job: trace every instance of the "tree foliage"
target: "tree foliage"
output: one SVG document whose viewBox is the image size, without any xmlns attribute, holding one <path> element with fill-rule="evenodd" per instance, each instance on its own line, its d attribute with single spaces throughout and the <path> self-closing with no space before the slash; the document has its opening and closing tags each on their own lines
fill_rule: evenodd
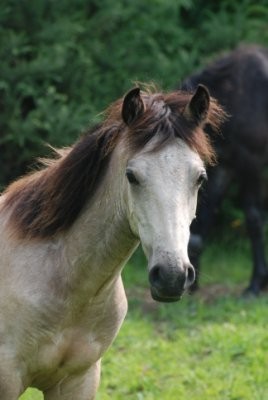
<svg viewBox="0 0 268 400">
<path fill-rule="evenodd" d="M 0 184 L 5 184 L 16 176 L 24 172 L 26 164 L 44 152 L 44 141 L 59 146 L 72 143 L 84 127 L 97 121 L 97 114 L 131 87 L 134 81 L 155 81 L 165 89 L 172 88 L 182 79 L 220 51 L 231 49 L 241 41 L 268 44 L 268 9 L 267 0 L 242 0 L 238 2 L 231 0 L 214 1 L 210 0 L 116 0 L 36 0 L 31 2 L 27 0 L 1 0 L 0 27 L 0 56 L 1 60 L 0 79 Z"/>
</svg>

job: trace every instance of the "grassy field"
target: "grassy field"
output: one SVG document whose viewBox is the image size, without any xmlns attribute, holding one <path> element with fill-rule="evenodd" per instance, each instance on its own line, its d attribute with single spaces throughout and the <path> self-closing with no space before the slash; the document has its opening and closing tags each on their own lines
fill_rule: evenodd
<svg viewBox="0 0 268 400">
<path fill-rule="evenodd" d="M 152 301 L 148 292 L 147 277 L 143 257 L 139 252 L 125 269 L 124 276 L 129 302 L 129 312 L 118 337 L 103 359 L 101 386 L 96 400 L 208 400 L 268 400 L 268 333 L 267 324 L 268 292 L 256 299 L 241 299 L 241 292 L 248 280 L 251 268 L 250 253 L 247 243 L 242 239 L 237 242 L 235 233 L 229 240 L 212 244 L 207 249 L 203 258 L 204 269 L 201 278 L 202 288 L 198 294 L 193 296 L 185 295 L 181 302 L 173 304 L 159 304 Z M 43 398 L 39 392 L 29 389 L 20 400 L 39 400 Z"/>
</svg>

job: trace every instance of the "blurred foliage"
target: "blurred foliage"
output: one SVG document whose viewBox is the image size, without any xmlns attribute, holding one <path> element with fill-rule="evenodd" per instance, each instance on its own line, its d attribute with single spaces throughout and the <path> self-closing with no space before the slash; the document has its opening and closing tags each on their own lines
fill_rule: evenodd
<svg viewBox="0 0 268 400">
<path fill-rule="evenodd" d="M 231 0 L 214 1 L 208 0 L 139 0 L 133 2 L 129 0 L 34 0 L 1 0 L 0 27 L 0 165 L 0 186 L 4 184 L 25 171 L 26 165 L 45 151 L 44 141 L 56 146 L 69 145 L 86 126 L 97 121 L 96 115 L 131 87 L 134 81 L 156 81 L 165 89 L 172 88 L 188 74 L 221 51 L 233 48 L 241 41 L 268 44 L 268 9 L 267 0 L 242 0 L 238 2 Z"/>
</svg>

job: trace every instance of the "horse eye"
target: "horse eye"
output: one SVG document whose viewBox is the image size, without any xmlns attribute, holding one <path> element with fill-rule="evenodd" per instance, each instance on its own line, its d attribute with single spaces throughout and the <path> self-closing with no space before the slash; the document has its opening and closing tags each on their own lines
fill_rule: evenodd
<svg viewBox="0 0 268 400">
<path fill-rule="evenodd" d="M 127 178 L 129 183 L 132 184 L 138 185 L 139 183 L 134 173 L 132 173 L 134 172 L 130 170 L 126 170 L 126 176 Z"/>
<path fill-rule="evenodd" d="M 197 185 L 200 186 L 205 182 L 203 181 L 207 181 L 207 174 L 204 172 L 202 172 L 199 176 L 197 180 Z"/>
</svg>

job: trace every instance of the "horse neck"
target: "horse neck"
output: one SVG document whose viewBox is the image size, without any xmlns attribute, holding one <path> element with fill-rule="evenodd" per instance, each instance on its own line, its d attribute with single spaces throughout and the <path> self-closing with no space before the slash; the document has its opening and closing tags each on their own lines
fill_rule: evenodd
<svg viewBox="0 0 268 400">
<path fill-rule="evenodd" d="M 68 254 L 69 263 L 72 269 L 77 271 L 81 270 L 83 274 L 88 272 L 92 276 L 102 276 L 106 278 L 120 272 L 124 264 L 133 252 L 137 246 L 138 242 L 132 233 L 129 226 L 126 209 L 126 191 L 125 178 L 124 157 L 120 149 L 114 149 L 109 165 L 108 169 L 98 189 L 68 233 L 66 237 L 66 247 Z"/>
</svg>

